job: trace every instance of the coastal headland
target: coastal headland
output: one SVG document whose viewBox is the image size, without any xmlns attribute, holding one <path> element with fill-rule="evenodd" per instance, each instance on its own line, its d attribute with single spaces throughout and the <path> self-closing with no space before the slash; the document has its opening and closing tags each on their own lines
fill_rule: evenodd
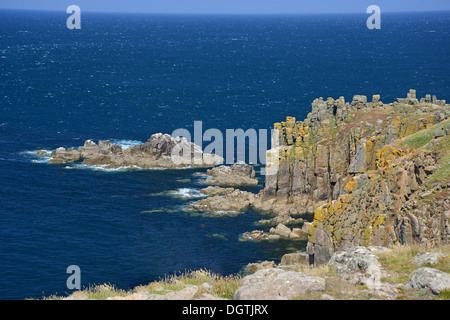
<svg viewBox="0 0 450 320">
<path fill-rule="evenodd" d="M 257 184 L 253 167 L 243 163 L 211 168 L 207 173 L 205 197 L 190 205 L 188 209 L 222 214 L 241 212 L 249 207 L 276 215 L 270 222 L 276 225 L 268 234 L 255 229 L 243 235 L 243 239 L 251 241 L 276 240 L 281 238 L 293 240 L 307 240 L 306 250 L 284 255 L 279 266 L 270 261 L 248 265 L 248 276 L 222 277 L 208 273 L 192 273 L 184 278 L 184 285 L 176 289 L 167 289 L 169 283 L 150 284 L 119 295 L 113 289 L 107 298 L 114 299 L 188 299 L 274 299 L 278 298 L 351 299 L 377 298 L 382 299 L 432 299 L 438 297 L 447 299 L 450 288 L 450 163 L 450 105 L 429 94 L 419 100 L 415 90 L 410 90 L 405 98 L 398 98 L 395 102 L 384 103 L 379 95 L 374 95 L 369 99 L 363 95 L 355 95 L 349 103 L 343 97 L 314 100 L 308 117 L 301 121 L 290 115 L 273 126 L 280 145 L 267 151 L 265 183 L 258 194 L 237 188 Z M 181 138 L 158 134 L 153 136 L 145 143 L 126 150 L 103 141 L 96 143 L 89 141 L 77 149 L 57 149 L 52 152 L 50 163 L 54 164 L 81 161 L 87 165 L 119 167 L 128 166 L 171 168 L 170 152 Z M 195 144 L 189 145 L 193 155 L 198 152 L 206 165 L 211 166 L 221 163 L 222 158 L 212 154 L 205 154 Z M 233 284 L 226 294 L 219 293 L 223 281 Z M 70 298 L 89 298 L 89 292 L 74 293 Z M 290 228 L 286 226 L 293 221 L 304 224 L 301 228 Z M 298 217 L 309 213 L 314 217 L 310 222 Z M 332 285 L 346 289 L 337 293 Z"/>
</svg>

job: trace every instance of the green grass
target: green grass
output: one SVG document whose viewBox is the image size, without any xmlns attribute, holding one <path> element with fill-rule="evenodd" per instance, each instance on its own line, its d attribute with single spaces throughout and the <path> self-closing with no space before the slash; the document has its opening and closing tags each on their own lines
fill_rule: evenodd
<svg viewBox="0 0 450 320">
<path fill-rule="evenodd" d="M 438 155 L 438 165 L 439 163 L 438 169 L 433 172 L 425 181 L 425 185 L 429 187 L 437 183 L 446 182 L 450 182 L 450 135 L 446 135 L 448 136 L 443 137 L 438 144 L 435 149 Z"/>
<path fill-rule="evenodd" d="M 241 284 L 242 278 L 240 275 L 236 275 L 224 276 L 212 273 L 211 271 L 200 269 L 202 270 L 188 271 L 180 275 L 176 275 L 165 278 L 134 289 L 138 291 L 144 290 L 150 293 L 157 294 L 164 294 L 170 291 L 179 291 L 189 285 L 201 286 L 204 283 L 210 283 L 212 288 L 211 294 L 221 298 L 232 299 L 234 293 Z M 203 293 L 200 289 L 199 296 Z"/>
<path fill-rule="evenodd" d="M 441 292 L 440 293 L 435 299 L 436 300 L 450 300 L 450 290 L 445 290 Z"/>
<path fill-rule="evenodd" d="M 415 133 L 404 138 L 400 143 L 403 145 L 408 146 L 414 148 L 420 148 L 424 146 L 431 140 L 434 138 L 434 134 L 435 130 L 441 127 L 445 127 L 448 129 L 450 126 L 450 119 L 449 119 L 439 123 L 428 128 Z"/>
<path fill-rule="evenodd" d="M 232 299 L 234 293 L 241 284 L 242 278 L 240 275 L 222 276 L 203 269 L 202 270 L 188 271 L 178 275 L 169 276 L 157 281 L 152 282 L 146 285 L 141 285 L 131 290 L 125 290 L 119 289 L 113 285 L 109 284 L 93 285 L 81 290 L 72 293 L 69 297 L 83 297 L 88 299 L 101 300 L 105 300 L 110 297 L 125 296 L 131 295 L 135 292 L 147 292 L 151 294 L 158 294 L 163 295 L 173 291 L 179 291 L 190 285 L 194 285 L 200 287 L 196 296 L 200 296 L 208 291 L 200 285 L 207 283 L 211 284 L 212 290 L 208 293 L 221 298 Z M 48 297 L 43 297 L 44 300 L 60 300 L 65 297 L 57 296 L 52 296 Z"/>
<path fill-rule="evenodd" d="M 381 253 L 375 253 L 379 258 L 380 263 L 395 276 L 391 278 L 383 278 L 382 281 L 389 283 L 401 283 L 405 284 L 409 279 L 411 274 L 416 270 L 421 267 L 410 262 L 418 253 L 433 252 L 437 249 L 429 250 L 417 245 L 409 245 L 407 246 L 401 245 L 391 247 L 389 251 Z M 433 266 L 428 266 L 445 272 L 450 273 L 450 245 L 439 247 L 439 251 L 445 254 L 443 258 L 439 259 L 437 264 Z"/>
</svg>

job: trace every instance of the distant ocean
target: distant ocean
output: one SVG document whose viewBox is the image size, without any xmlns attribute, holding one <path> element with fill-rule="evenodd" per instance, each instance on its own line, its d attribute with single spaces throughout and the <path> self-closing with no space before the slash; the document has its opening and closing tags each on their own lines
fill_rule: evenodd
<svg viewBox="0 0 450 320">
<path fill-rule="evenodd" d="M 110 283 L 124 289 L 143 284 L 175 272 L 203 268 L 222 274 L 237 273 L 249 263 L 268 259 L 278 261 L 284 253 L 305 249 L 305 242 L 284 241 L 260 242 L 238 241 L 242 232 L 268 228 L 254 223 L 268 216 L 250 210 L 236 216 L 217 218 L 186 212 L 182 209 L 195 200 L 202 185 L 198 176 L 192 175 L 207 169 L 106 171 L 78 165 L 49 165 L 46 158 L 37 157 L 33 151 L 82 145 L 85 140 L 109 139 L 116 143 L 129 146 L 145 141 L 155 132 L 171 133 L 178 128 L 193 129 L 194 121 L 203 121 L 203 129 L 267 129 L 287 116 L 305 119 L 313 99 L 344 96 L 350 102 L 354 94 L 380 94 L 383 102 L 392 102 L 398 97 L 404 97 L 410 88 L 416 89 L 419 98 L 429 93 L 450 101 L 450 13 L 382 14 L 382 30 L 367 30 L 365 15 L 217 16 L 82 14 L 82 30 L 66 29 L 67 13 L 0 11 L 0 299 L 21 299 L 68 293 L 66 268 L 70 265 L 80 266 L 82 285 Z M 260 186 L 248 189 L 257 193 L 262 187 L 264 177 L 260 177 Z M 178 190 L 182 197 L 171 196 L 170 190 Z"/>
</svg>

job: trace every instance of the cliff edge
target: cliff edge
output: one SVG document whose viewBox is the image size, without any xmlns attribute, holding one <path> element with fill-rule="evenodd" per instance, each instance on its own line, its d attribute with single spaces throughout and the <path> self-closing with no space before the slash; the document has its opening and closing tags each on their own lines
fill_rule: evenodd
<svg viewBox="0 0 450 320">
<path fill-rule="evenodd" d="M 314 213 L 314 219 L 309 227 L 307 252 L 316 265 L 327 263 L 334 252 L 357 246 L 387 246 L 394 243 L 409 244 L 417 243 L 426 247 L 448 244 L 450 239 L 450 199 L 449 195 L 450 179 L 449 159 L 450 155 L 450 104 L 429 95 L 417 100 L 415 90 L 410 90 L 406 98 L 400 98 L 392 103 L 384 104 L 376 94 L 369 103 L 366 96 L 356 95 L 351 102 L 345 102 L 344 97 L 313 100 L 312 110 L 304 121 L 298 121 L 293 117 L 287 117 L 286 121 L 273 124 L 279 140 L 279 146 L 268 151 L 266 169 L 269 173 L 272 166 L 278 166 L 271 176 L 267 174 L 264 187 L 253 204 L 257 209 L 274 211 L 280 215 Z"/>
</svg>

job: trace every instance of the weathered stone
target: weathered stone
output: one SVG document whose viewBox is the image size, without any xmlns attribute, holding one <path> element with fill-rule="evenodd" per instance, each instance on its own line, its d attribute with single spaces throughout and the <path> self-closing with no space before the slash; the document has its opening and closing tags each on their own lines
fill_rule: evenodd
<svg viewBox="0 0 450 320">
<path fill-rule="evenodd" d="M 196 202 L 188 206 L 188 209 L 191 210 L 214 212 L 218 214 L 236 213 L 241 212 L 245 210 L 253 203 L 255 196 L 254 194 L 249 192 L 243 191 L 237 189 L 232 192 L 224 195 L 219 195 L 196 201 Z"/>
<path fill-rule="evenodd" d="M 253 273 L 263 269 L 275 268 L 276 266 L 274 261 L 262 261 L 264 262 L 256 263 L 249 263 L 246 267 L 247 270 Z"/>
<path fill-rule="evenodd" d="M 177 137 L 173 137 L 167 134 L 158 133 L 151 136 L 148 141 L 124 150 L 118 144 L 111 144 L 109 140 L 104 141 L 100 140 L 98 145 L 91 140 L 86 140 L 83 146 L 78 147 L 78 150 L 61 148 L 52 151 L 49 163 L 53 164 L 64 163 L 69 163 L 82 160 L 84 165 L 102 167 L 109 169 L 125 167 L 157 168 L 201 167 L 214 165 L 223 162 L 223 158 L 216 155 L 203 153 L 200 147 L 190 142 L 185 138 Z"/>
<path fill-rule="evenodd" d="M 303 252 L 295 252 L 297 253 L 292 253 L 286 254 L 282 256 L 280 264 L 283 265 L 292 265 L 296 264 L 305 265 L 309 265 L 309 256 L 307 253 Z"/>
<path fill-rule="evenodd" d="M 435 253 L 420 253 L 415 256 L 411 261 L 411 263 L 418 265 L 427 265 L 425 264 L 431 265 L 435 265 L 438 263 L 439 259 L 444 257 L 443 253 L 437 252 L 433 252 Z"/>
<path fill-rule="evenodd" d="M 426 267 L 422 267 L 415 271 L 414 271 L 409 280 L 405 286 L 407 288 L 412 288 L 419 289 L 426 288 L 430 289 L 432 293 L 437 295 L 442 291 L 446 290 L 450 290 L 450 274 L 444 272 L 436 269 Z"/>
<path fill-rule="evenodd" d="M 207 170 L 206 175 L 211 176 L 205 182 L 208 184 L 217 185 L 240 186 L 254 186 L 258 184 L 258 181 L 255 177 L 255 171 L 252 165 L 246 164 L 242 162 L 238 162 L 229 167 L 224 165 Z"/>
<path fill-rule="evenodd" d="M 443 127 L 438 127 L 434 132 L 434 138 L 437 138 L 445 136 L 447 133 L 444 127 L 442 126 Z"/>
<path fill-rule="evenodd" d="M 368 248 L 359 246 L 352 249 L 335 253 L 331 258 L 328 264 L 331 267 L 336 271 L 337 275 L 349 280 L 353 283 L 365 285 L 370 289 L 375 289 L 381 285 L 381 271 L 377 256 L 374 255 Z"/>
<path fill-rule="evenodd" d="M 209 186 L 207 187 L 202 189 L 199 191 L 203 194 L 211 196 L 228 194 L 233 192 L 236 189 L 232 188 L 224 188 L 216 186 Z"/>
<path fill-rule="evenodd" d="M 325 289 L 325 281 L 324 279 L 298 272 L 289 271 L 285 271 L 278 268 L 271 268 L 257 271 L 257 272 L 244 278 L 240 287 L 234 293 L 234 300 L 280 300 L 291 299 L 299 295 L 307 292 L 322 291 Z"/>
<path fill-rule="evenodd" d="M 280 237 L 287 238 L 288 240 L 290 233 L 291 235 L 291 229 L 282 224 L 279 224 L 275 227 L 277 228 L 271 228 L 269 232 L 271 234 L 279 235 Z"/>
</svg>

